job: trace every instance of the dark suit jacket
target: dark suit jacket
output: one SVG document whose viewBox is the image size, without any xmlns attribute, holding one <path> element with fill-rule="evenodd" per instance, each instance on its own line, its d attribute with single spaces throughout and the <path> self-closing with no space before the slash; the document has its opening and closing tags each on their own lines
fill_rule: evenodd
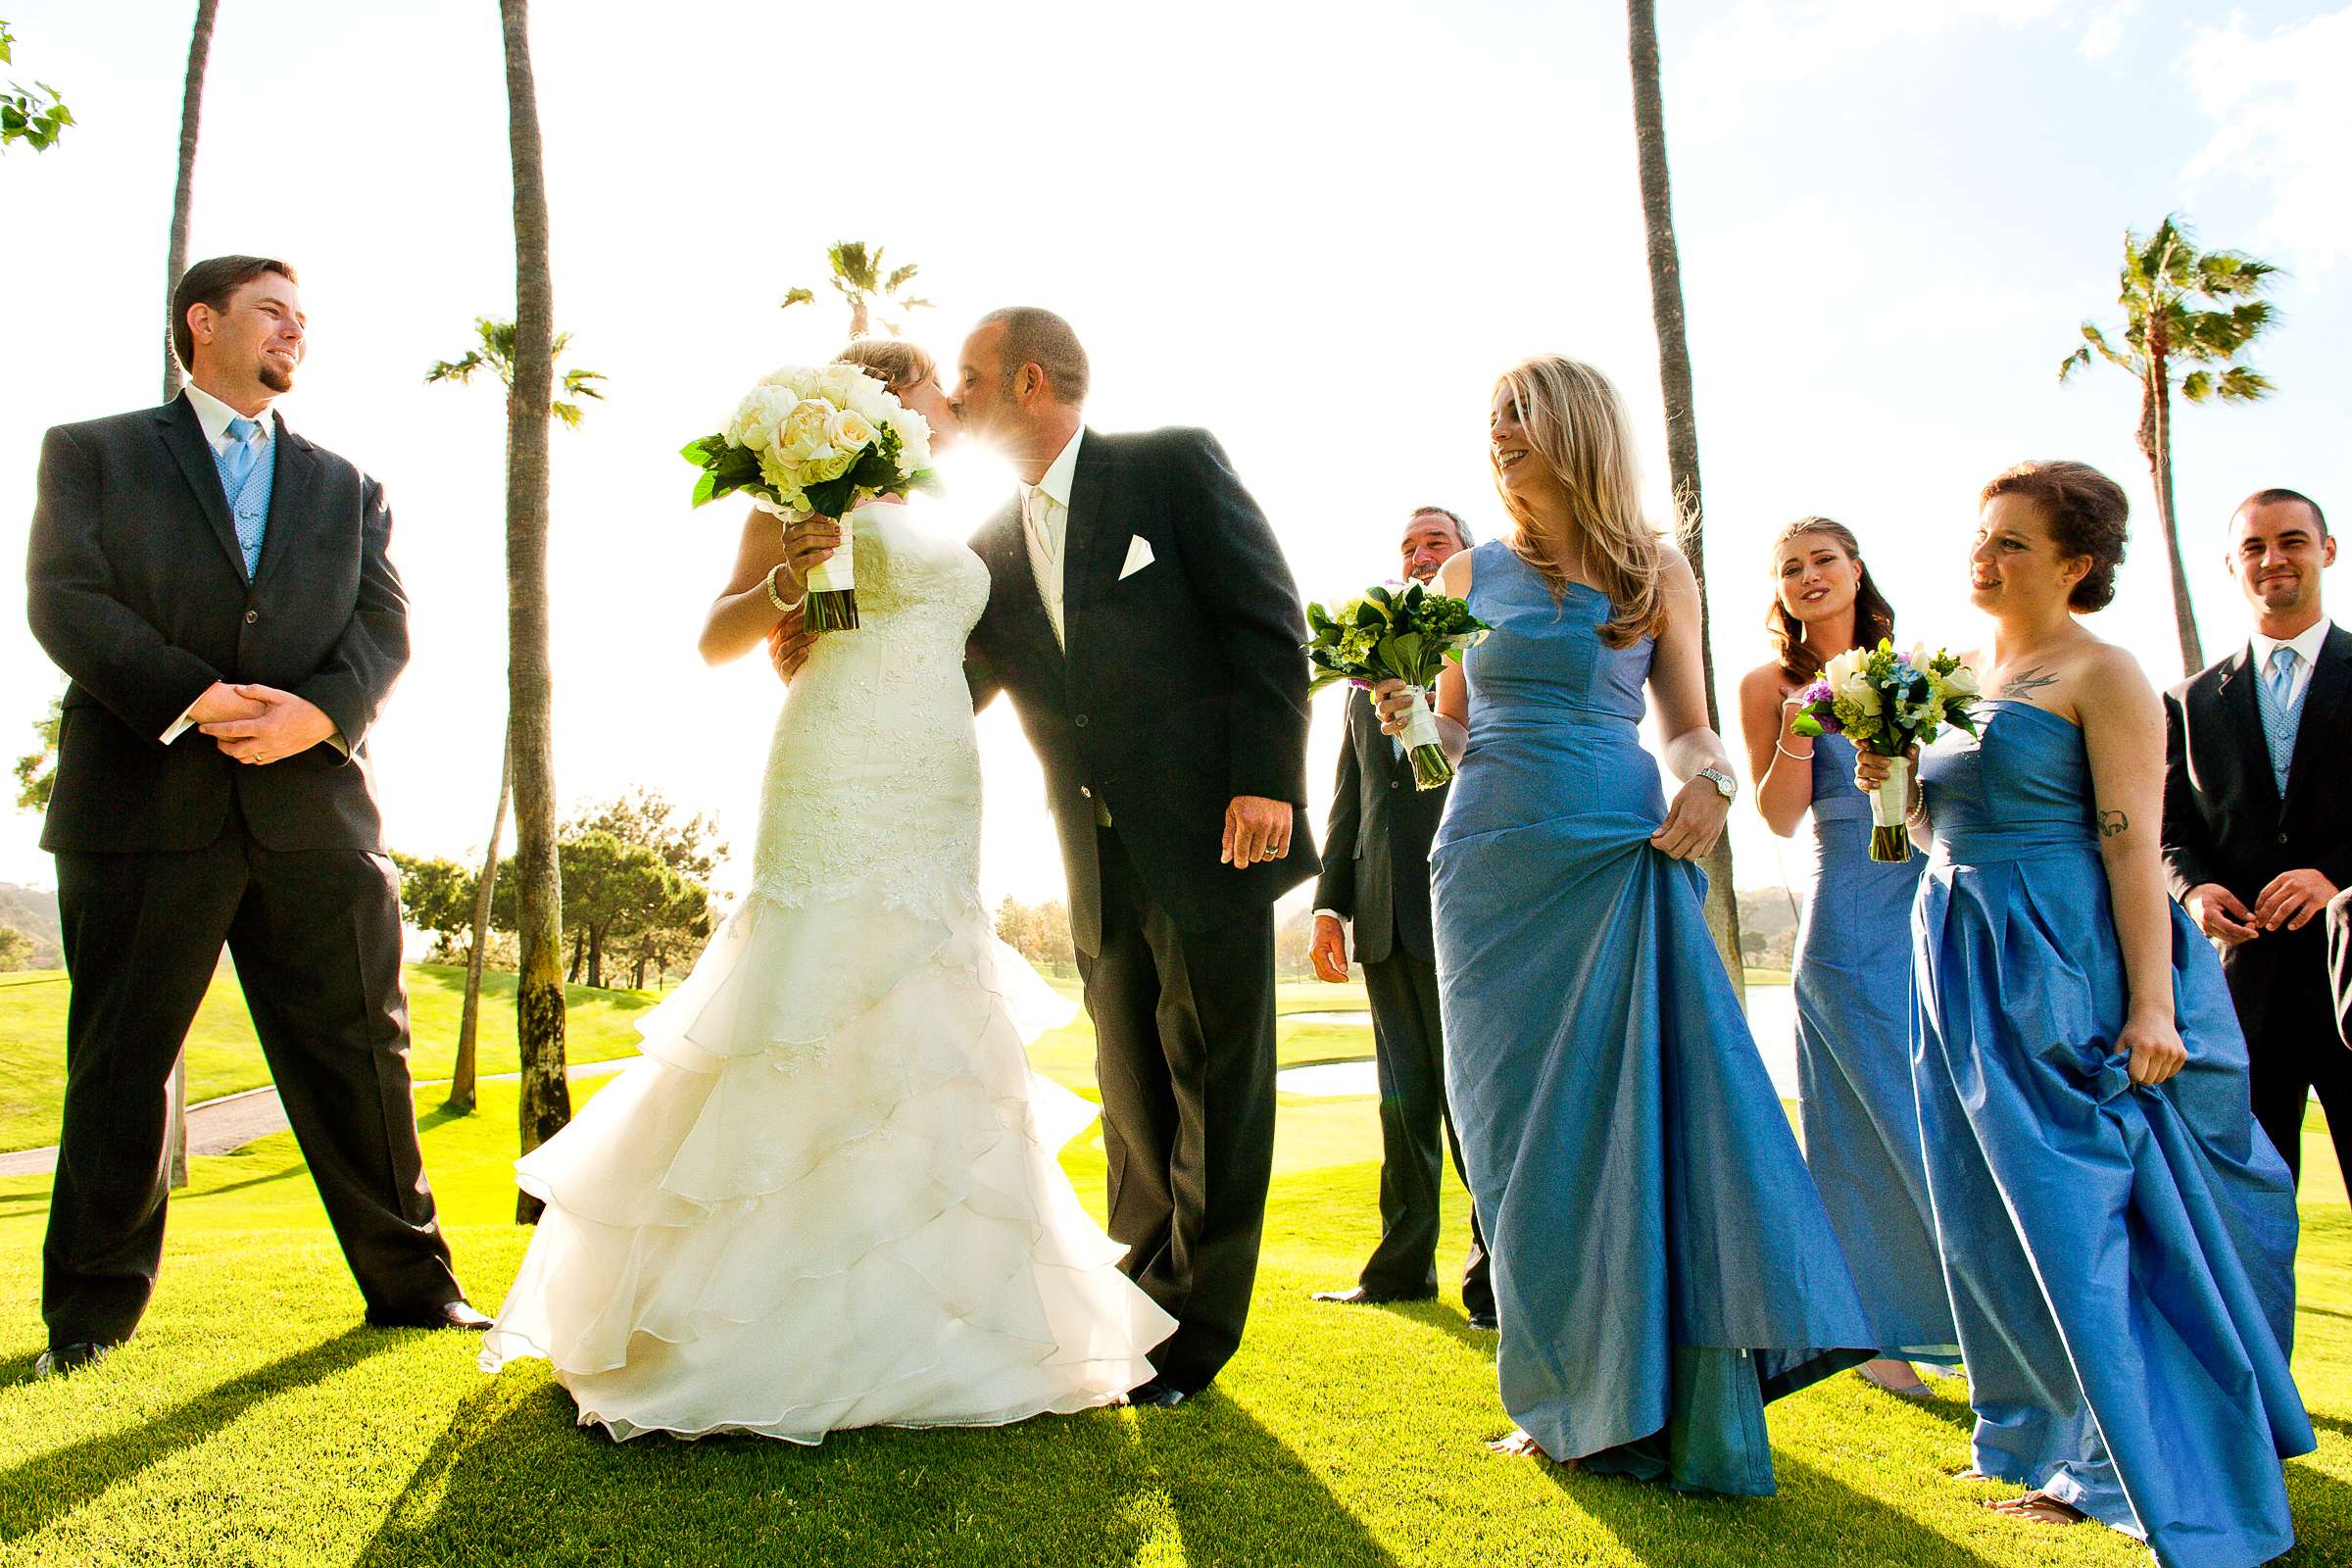
<svg viewBox="0 0 2352 1568">
<path fill-rule="evenodd" d="M 409 657 L 406 596 L 386 555 L 391 519 L 381 486 L 347 462 L 278 424 L 270 515 L 255 580 L 249 584 L 218 470 L 192 406 L 182 397 L 159 408 L 50 429 L 43 444 L 27 568 L 29 624 L 49 656 L 69 676 L 55 783 L 41 844 L 52 852 L 189 851 L 207 846 L 221 833 L 233 796 L 257 841 L 270 850 L 382 849 L 382 828 L 367 762 L 366 734 Z M 192 727 L 167 748 L 159 737 L 215 681 L 268 684 L 306 697 L 338 725 L 349 756 L 327 743 L 269 765 L 237 763 Z"/>
<path fill-rule="evenodd" d="M 1182 929 L 1206 929 L 1267 905 L 1318 868 L 1304 819 L 1307 714 L 1303 608 L 1278 543 L 1212 435 L 1195 428 L 1109 435 L 1085 431 L 1073 478 L 1063 556 L 1064 649 L 1057 648 L 1033 577 L 1017 503 L 990 519 L 972 541 L 991 571 L 991 598 L 970 639 L 966 667 L 977 709 L 1005 691 L 1042 763 L 1063 852 L 1075 943 L 1088 954 L 1099 951 L 1102 912 L 1096 801 L 1108 807 L 1121 844 L 1150 894 Z M 1293 803 L 1293 834 L 1288 858 L 1239 870 L 1218 861 L 1226 808 L 1237 794 Z M 1147 540 L 1153 562 L 1121 578 L 1133 537 Z"/>
<path fill-rule="evenodd" d="M 2313 867 L 2340 887 L 2352 886 L 2352 634 L 2337 626 L 2324 640 L 2307 688 L 2283 802 L 2276 785 L 2262 728 L 2250 644 L 2174 688 L 2165 698 L 2168 735 L 2162 852 L 2175 898 L 2205 882 L 2220 882 L 2251 907 L 2266 885 L 2281 871 Z M 2251 1038 L 2275 1021 L 2281 1029 L 2323 1029 L 2331 1038 L 2323 920 L 2315 919 L 2298 932 L 2276 931 L 2220 951 L 2242 1023 Z"/>
<path fill-rule="evenodd" d="M 1450 786 L 1424 791 L 1416 787 L 1412 763 L 1398 757 L 1363 692 L 1347 689 L 1346 732 L 1339 760 L 1336 793 L 1322 849 L 1323 870 L 1316 891 L 1316 905 L 1352 920 L 1356 959 L 1365 962 L 1383 962 L 1398 947 L 1414 957 L 1434 961 L 1429 853 Z"/>
</svg>

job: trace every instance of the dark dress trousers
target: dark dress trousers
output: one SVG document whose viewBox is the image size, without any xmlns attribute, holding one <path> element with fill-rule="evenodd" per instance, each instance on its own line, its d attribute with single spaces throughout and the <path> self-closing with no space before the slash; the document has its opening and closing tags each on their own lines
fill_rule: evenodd
<svg viewBox="0 0 2352 1568">
<path fill-rule="evenodd" d="M 1206 1386 L 1239 1345 L 1252 1289 L 1273 1153 L 1275 1043 L 1272 903 L 1317 869 L 1303 818 L 1306 714 L 1303 607 L 1272 530 L 1207 431 L 1174 429 L 1133 434 L 1084 433 L 1075 464 L 1062 554 L 1065 655 L 1039 596 L 1017 505 L 994 516 L 973 539 L 992 575 L 990 601 L 970 639 L 967 666 L 976 708 L 1004 691 L 1041 761 L 1063 852 L 1075 948 L 1096 1033 L 1108 1172 L 1108 1233 L 1130 1249 L 1124 1268 L 1180 1325 L 1152 1357 L 1160 1380 L 1188 1393 Z M 1293 804 L 1289 857 L 1237 869 L 1218 860 L 1226 807 L 1239 794 Z M 1151 564 L 1122 575 L 1136 538 L 1148 543 Z"/>
<path fill-rule="evenodd" d="M 2172 892 L 2181 900 L 2200 883 L 2220 883 L 2251 908 L 2269 881 L 2287 869 L 2314 868 L 2341 889 L 2352 882 L 2352 632 L 2331 628 L 2314 662 L 2300 715 L 2283 801 L 2277 786 L 2257 705 L 2258 670 L 2247 646 L 2173 689 L 2165 699 L 2168 729 L 2163 852 Z M 2352 1054 L 2339 1031 L 2329 976 L 2326 919 L 2316 916 L 2297 931 L 2276 930 L 2219 951 L 2248 1047 L 2254 1114 L 2297 1175 L 2307 1100 L 2315 1089 L 2323 1102 L 2339 1162 L 2352 1180 Z"/>
<path fill-rule="evenodd" d="M 1362 694 L 1348 688 L 1335 797 L 1324 841 L 1316 906 L 1349 919 L 1373 1017 L 1383 1147 L 1379 1199 L 1383 1237 L 1358 1280 L 1373 1295 L 1414 1297 L 1435 1291 L 1442 1168 L 1449 1145 L 1457 1177 L 1463 1167 L 1446 1102 L 1432 921 L 1429 852 L 1449 788 L 1418 790 L 1411 764 L 1381 729 L 1372 705 Z M 1474 1210 L 1462 1285 L 1464 1309 L 1473 1314 L 1493 1313 L 1494 1303 L 1483 1232 Z"/>
<path fill-rule="evenodd" d="M 406 597 L 385 553 L 392 520 L 378 483 L 277 423 L 270 508 L 257 569 L 249 582 L 219 472 L 194 410 L 183 397 L 157 409 L 50 429 L 42 449 L 27 568 L 29 624 L 50 657 L 69 676 L 53 795 L 41 843 L 56 856 L 64 953 L 71 978 L 64 1110 L 44 1265 L 43 1309 L 52 1345 L 127 1339 L 152 1294 L 165 1230 L 167 1082 L 225 943 L 234 959 L 264 1054 L 329 1217 L 371 1316 L 416 1317 L 460 1297 L 423 1171 L 412 1105 L 398 896 L 369 778 L 365 737 L 409 655 Z M 167 746 L 159 738 L 215 680 L 271 685 L 307 698 L 336 723 L 349 754 L 327 743 L 270 764 L 238 763 L 193 727 Z"/>
</svg>

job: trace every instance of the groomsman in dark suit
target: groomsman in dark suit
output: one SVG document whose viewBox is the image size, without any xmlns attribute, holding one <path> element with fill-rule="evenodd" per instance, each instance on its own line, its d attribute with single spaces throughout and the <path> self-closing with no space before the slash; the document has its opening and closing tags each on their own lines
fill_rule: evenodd
<svg viewBox="0 0 2352 1568">
<path fill-rule="evenodd" d="M 2327 906 L 2352 879 L 2352 633 L 2333 626 L 2322 608 L 2322 575 L 2337 549 L 2319 505 L 2294 491 L 2272 488 L 2250 497 L 2234 514 L 2228 563 L 2255 615 L 2251 643 L 2167 693 L 2168 747 L 2162 848 L 2173 892 L 2218 948 L 2249 1048 L 2253 1111 L 2283 1158 L 2298 1172 L 2307 1099 L 2315 1089 L 2326 1110 L 2340 1166 L 2352 1176 L 2352 1054 L 2338 1030 L 2325 932 Z"/>
<path fill-rule="evenodd" d="M 1353 921 L 1354 948 L 1372 1009 L 1384 1151 L 1379 1199 L 1383 1238 L 1352 1288 L 1315 1294 L 1318 1301 L 1360 1303 L 1428 1299 L 1436 1295 L 1440 1183 L 1448 1144 L 1458 1176 L 1462 1163 L 1446 1105 L 1432 923 L 1429 854 L 1448 790 L 1419 790 L 1400 745 L 1383 732 L 1371 703 L 1349 690 L 1336 792 L 1327 829 L 1310 955 L 1320 979 L 1338 984 L 1348 978 L 1348 948 L 1342 922 Z M 1403 575 L 1427 583 L 1446 559 L 1471 545 L 1466 525 L 1446 509 L 1429 507 L 1411 514 L 1399 544 Z M 1495 1307 L 1483 1233 L 1474 1211 L 1462 1285 L 1464 1306 L 1473 1328 L 1494 1329 Z"/>
<path fill-rule="evenodd" d="M 224 943 L 234 959 L 270 1072 L 373 1324 L 481 1329 L 454 1275 L 424 1174 L 412 1104 L 399 901 L 368 770 L 366 735 L 409 657 L 406 598 L 386 554 L 391 518 L 378 481 L 287 428 L 270 404 L 290 387 L 307 346 L 295 273 L 284 262 L 232 255 L 193 266 L 174 289 L 172 342 L 190 379 L 185 394 L 160 407 L 50 429 L 43 444 L 27 566 L 29 624 L 69 680 L 43 845 L 54 854 L 71 994 L 61 1140 L 43 1263 L 44 1375 L 95 1361 L 133 1333 L 153 1291 L 165 1229 L 167 1083 Z"/>
</svg>

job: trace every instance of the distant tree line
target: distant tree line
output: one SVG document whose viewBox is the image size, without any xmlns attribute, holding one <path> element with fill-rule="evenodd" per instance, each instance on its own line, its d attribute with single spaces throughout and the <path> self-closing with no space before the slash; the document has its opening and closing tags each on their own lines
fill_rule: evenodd
<svg viewBox="0 0 2352 1568">
<path fill-rule="evenodd" d="M 561 826 L 557 846 L 564 897 L 563 936 L 569 949 L 567 980 L 602 988 L 610 977 L 640 989 L 689 965 L 712 931 L 710 878 L 726 852 L 713 819 L 702 813 L 687 815 L 654 790 L 637 790 L 579 812 Z M 395 854 L 407 921 L 435 938 L 435 958 L 465 963 L 470 953 L 479 871 L 444 858 L 422 858 Z M 500 969 L 515 967 L 515 912 L 508 862 L 496 878 L 485 962 Z"/>
</svg>

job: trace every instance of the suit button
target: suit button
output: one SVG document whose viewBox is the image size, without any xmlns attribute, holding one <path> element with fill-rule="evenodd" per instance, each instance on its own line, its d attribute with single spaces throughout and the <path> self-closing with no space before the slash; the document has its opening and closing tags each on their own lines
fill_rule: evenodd
<svg viewBox="0 0 2352 1568">
<path fill-rule="evenodd" d="M 1389 789 L 1395 790 L 1398 788 L 1398 782 L 1395 780 L 1391 780 L 1388 784 Z"/>
<path fill-rule="evenodd" d="M 2278 845 L 2283 846 L 2289 842 L 2289 835 L 2284 832 L 2280 832 L 2276 836 L 2276 841 Z"/>
<path fill-rule="evenodd" d="M 1082 785 L 1080 791 L 1081 797 L 1092 800 L 1092 792 L 1090 787 Z"/>
<path fill-rule="evenodd" d="M 248 610 L 244 617 L 245 623 L 249 625 L 257 623 L 259 618 L 258 611 Z"/>
<path fill-rule="evenodd" d="M 1088 716 L 1084 713 L 1077 713 L 1073 720 L 1075 727 L 1083 729 L 1088 725 Z"/>
</svg>

